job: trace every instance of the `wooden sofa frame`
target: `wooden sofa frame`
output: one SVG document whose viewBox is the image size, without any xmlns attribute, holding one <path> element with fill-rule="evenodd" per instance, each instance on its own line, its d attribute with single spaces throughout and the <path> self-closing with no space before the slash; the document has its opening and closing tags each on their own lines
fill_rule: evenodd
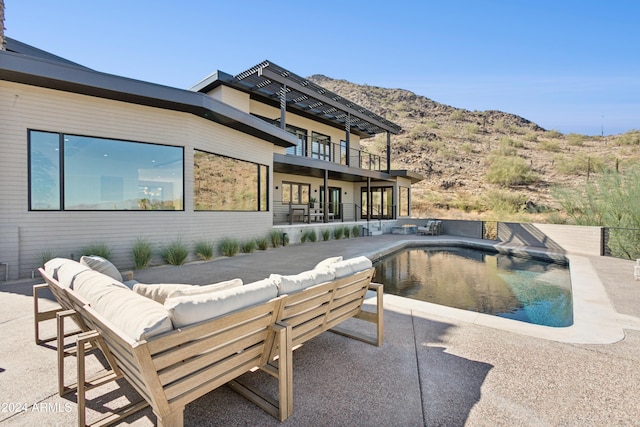
<svg viewBox="0 0 640 427">
<path fill-rule="evenodd" d="M 73 316 L 82 331 L 77 337 L 78 373 L 78 424 L 84 427 L 86 420 L 86 389 L 105 382 L 89 382 L 85 377 L 85 356 L 88 343 L 93 343 L 101 349 L 112 368 L 106 378 L 116 379 L 124 377 L 147 402 L 134 403 L 122 409 L 120 413 L 109 415 L 95 425 L 109 425 L 151 404 L 160 426 L 182 426 L 185 405 L 225 383 L 281 421 L 290 416 L 293 410 L 293 384 L 292 351 L 314 337 L 328 330 L 378 346 L 383 343 L 383 285 L 371 282 L 375 270 L 371 268 L 352 275 L 310 287 L 290 295 L 283 295 L 263 304 L 251 307 L 217 318 L 179 329 L 142 341 L 134 341 L 117 330 L 74 291 L 63 287 L 40 268 L 40 273 L 64 309 L 58 315 Z M 278 379 L 279 396 L 277 401 L 236 381 L 236 377 L 259 368 Z M 337 327 L 341 322 L 353 317 L 376 324 L 376 334 L 373 338 Z M 361 310 L 368 290 L 375 291 L 377 304 L 374 312 Z M 64 322 L 58 329 L 59 341 L 64 335 Z"/>
</svg>

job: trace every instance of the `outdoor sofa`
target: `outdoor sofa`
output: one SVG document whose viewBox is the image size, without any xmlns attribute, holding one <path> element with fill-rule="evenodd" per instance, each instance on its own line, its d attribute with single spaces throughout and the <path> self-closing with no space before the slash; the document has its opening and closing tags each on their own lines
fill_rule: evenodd
<svg viewBox="0 0 640 427">
<path fill-rule="evenodd" d="M 110 423 L 148 405 L 152 407 L 160 425 L 182 425 L 184 405 L 226 383 L 281 421 L 290 416 L 293 410 L 292 352 L 295 347 L 350 318 L 355 317 L 377 324 L 374 338 L 342 331 L 336 331 L 376 345 L 382 345 L 383 328 L 382 285 L 371 283 L 374 270 L 369 260 L 363 257 L 345 261 L 338 257 L 326 260 L 311 271 L 286 276 L 274 274 L 263 280 L 245 285 L 238 280 L 207 286 L 173 285 L 135 285 L 134 291 L 112 277 L 71 260 L 57 259 L 48 262 L 40 272 L 65 311 L 60 312 L 75 319 L 81 332 L 77 335 L 78 375 L 78 409 L 79 425 L 85 425 L 85 394 L 87 386 L 94 385 L 85 378 L 85 351 L 87 343 L 94 343 L 104 354 L 111 368 L 106 377 L 111 379 L 124 377 L 141 395 L 145 402 L 128 406 L 119 414 L 108 415 L 104 421 Z M 278 398 L 274 399 L 234 381 L 238 376 L 260 368 L 278 379 Z M 371 288 L 375 291 L 377 305 L 374 312 L 362 311 L 365 295 Z M 64 339 L 64 329 L 58 329 L 59 340 Z"/>
</svg>

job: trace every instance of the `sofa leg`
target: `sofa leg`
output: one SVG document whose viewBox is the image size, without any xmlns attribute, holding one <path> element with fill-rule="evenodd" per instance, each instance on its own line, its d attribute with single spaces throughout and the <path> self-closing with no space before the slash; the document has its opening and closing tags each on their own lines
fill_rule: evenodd
<svg viewBox="0 0 640 427">
<path fill-rule="evenodd" d="M 169 414 L 161 416 L 156 413 L 157 419 L 157 427 L 184 427 L 184 407 Z"/>
</svg>

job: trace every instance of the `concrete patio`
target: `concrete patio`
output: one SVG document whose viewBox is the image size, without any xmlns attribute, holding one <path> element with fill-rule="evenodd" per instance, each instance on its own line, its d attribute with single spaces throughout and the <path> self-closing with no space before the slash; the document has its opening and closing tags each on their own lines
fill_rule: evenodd
<svg viewBox="0 0 640 427">
<path fill-rule="evenodd" d="M 380 348 L 326 332 L 294 352 L 294 413 L 282 424 L 225 386 L 185 407 L 185 425 L 194 426 L 464 426 L 559 426 L 640 425 L 640 283 L 633 278 L 633 262 L 612 258 L 579 256 L 571 278 L 601 283 L 603 294 L 583 292 L 585 305 L 576 306 L 576 317 L 579 310 L 584 330 L 569 334 L 539 333 L 518 321 L 494 322 L 476 314 L 385 295 L 385 342 Z M 8 426 L 56 425 L 67 426 L 76 424 L 75 396 L 58 397 L 55 344 L 36 346 L 33 337 L 33 306 L 31 285 L 42 280 L 0 283 L 0 385 L 0 424 Z M 318 261 L 331 255 L 375 257 L 406 241 L 447 242 L 449 237 L 385 235 L 296 245 L 180 266 L 162 266 L 134 272 L 138 281 L 145 283 L 178 283 L 207 284 L 240 276 L 247 284 L 274 272 L 288 274 L 312 268 Z M 89 423 L 110 408 L 122 406 L 136 394 L 122 381 L 89 393 Z M 131 425 L 150 426 L 157 420 L 149 408 L 125 420 Z M 274 391 L 275 381 L 261 372 L 244 376 Z M 90 356 L 90 371 L 97 372 L 102 366 L 100 357 Z M 75 377 L 75 363 L 68 361 L 67 378 Z M 361 326 L 352 321 L 350 327 Z"/>
</svg>

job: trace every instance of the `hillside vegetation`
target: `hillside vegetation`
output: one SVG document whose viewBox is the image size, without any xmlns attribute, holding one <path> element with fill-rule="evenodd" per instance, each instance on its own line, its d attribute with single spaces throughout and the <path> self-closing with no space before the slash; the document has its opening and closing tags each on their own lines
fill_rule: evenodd
<svg viewBox="0 0 640 427">
<path fill-rule="evenodd" d="M 412 216 L 435 216 L 446 218 L 477 218 L 489 220 L 564 222 L 571 219 L 559 199 L 563 189 L 582 191 L 588 180 L 592 181 L 604 172 L 618 170 L 622 172 L 640 164 L 640 131 L 631 131 L 621 135 L 600 137 L 575 134 L 563 134 L 555 130 L 547 130 L 524 118 L 500 111 L 470 111 L 441 104 L 406 90 L 359 85 L 314 74 L 310 80 L 402 126 L 402 133 L 392 137 L 392 168 L 413 170 L 426 178 L 415 186 L 412 195 Z M 386 154 L 386 134 L 363 141 L 364 149 L 377 154 Z"/>
</svg>

